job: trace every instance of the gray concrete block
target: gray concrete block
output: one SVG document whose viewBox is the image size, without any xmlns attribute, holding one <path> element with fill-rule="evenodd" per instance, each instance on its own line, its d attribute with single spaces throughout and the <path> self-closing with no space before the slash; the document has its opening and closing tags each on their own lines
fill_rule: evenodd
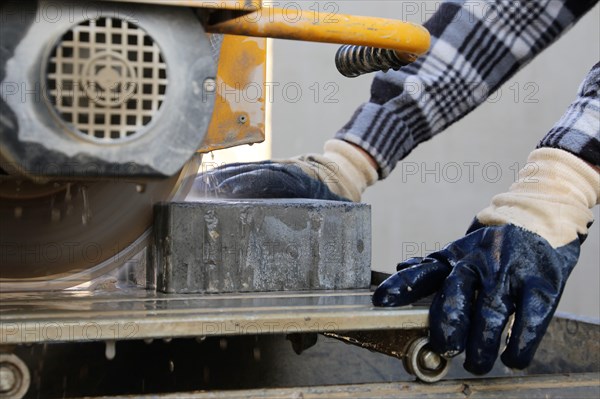
<svg viewBox="0 0 600 399">
<path fill-rule="evenodd" d="M 156 284 L 159 291 L 171 293 L 203 293 L 368 288 L 370 281 L 371 238 L 370 205 L 342 202 L 306 200 L 271 200 L 215 200 L 200 202 L 179 202 L 156 204 L 155 209 L 153 262 L 157 275 Z"/>
</svg>

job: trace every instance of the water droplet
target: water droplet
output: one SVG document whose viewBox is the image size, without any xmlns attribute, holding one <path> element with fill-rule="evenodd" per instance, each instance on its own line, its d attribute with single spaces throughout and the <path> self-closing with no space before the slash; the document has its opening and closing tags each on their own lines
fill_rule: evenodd
<svg viewBox="0 0 600 399">
<path fill-rule="evenodd" d="M 255 361 L 259 362 L 261 359 L 261 351 L 259 347 L 254 347 L 253 352 L 253 356 Z"/>
<path fill-rule="evenodd" d="M 219 182 L 216 176 L 212 173 L 208 173 L 203 176 L 204 182 L 204 197 L 207 198 L 212 197 L 219 198 L 219 193 L 222 191 L 219 187 Z"/>
<path fill-rule="evenodd" d="M 82 219 L 82 223 L 83 225 L 87 225 L 91 219 L 92 216 L 89 202 L 88 193 L 87 187 L 82 185 L 80 189 L 82 197 L 83 202 Z"/>
<path fill-rule="evenodd" d="M 205 341 L 206 340 L 206 336 L 199 336 L 195 338 L 196 342 L 200 344 L 201 343 Z"/>
<path fill-rule="evenodd" d="M 175 366 L 173 360 L 169 360 L 169 370 L 171 373 L 174 372 Z"/>
<path fill-rule="evenodd" d="M 208 384 L 210 380 L 210 369 L 207 367 L 209 366 L 204 366 L 203 371 L 203 379 L 205 384 Z"/>
<path fill-rule="evenodd" d="M 65 198 L 65 202 L 70 202 L 72 198 L 71 189 L 71 183 L 68 183 L 66 186 Z"/>
<path fill-rule="evenodd" d="M 112 360 L 115 358 L 116 354 L 116 346 L 115 341 L 110 340 L 112 341 L 106 341 L 105 355 L 107 359 L 108 360 Z"/>
<path fill-rule="evenodd" d="M 60 209 L 54 208 L 51 211 L 51 221 L 53 222 L 57 222 L 61 220 L 61 213 Z"/>
</svg>

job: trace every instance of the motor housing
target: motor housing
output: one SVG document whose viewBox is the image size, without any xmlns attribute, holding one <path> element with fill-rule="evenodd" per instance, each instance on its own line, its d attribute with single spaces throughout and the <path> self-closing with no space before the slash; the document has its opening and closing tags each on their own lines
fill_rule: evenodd
<svg viewBox="0 0 600 399">
<path fill-rule="evenodd" d="M 202 144 L 212 116 L 215 93 L 205 82 L 215 82 L 216 65 L 207 36 L 196 12 L 187 8 L 150 5 L 139 7 L 118 3 L 96 3 L 92 13 L 88 2 L 40 1 L 36 2 L 10 3 L 2 6 L 3 21 L 0 31 L 6 51 L 2 54 L 0 73 L 2 91 L 0 122 L 0 158 L 4 172 L 36 178 L 61 178 L 168 177 L 177 173 Z M 50 8 L 54 9 L 55 18 L 48 18 Z"/>
</svg>

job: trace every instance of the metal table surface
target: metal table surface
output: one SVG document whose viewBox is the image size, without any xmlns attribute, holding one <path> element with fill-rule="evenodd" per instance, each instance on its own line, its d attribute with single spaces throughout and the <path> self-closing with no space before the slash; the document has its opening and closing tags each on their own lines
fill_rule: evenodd
<svg viewBox="0 0 600 399">
<path fill-rule="evenodd" d="M 369 399 L 423 399 L 427 398 L 450 399 L 496 399 L 501 397 L 512 398 L 545 399 L 552 398 L 595 399 L 600 396 L 600 373 L 585 373 L 584 374 L 496 378 L 471 380 L 444 381 L 433 385 L 414 382 L 336 385 L 331 386 L 267 389 L 180 393 L 156 395 L 131 395 L 104 397 L 106 399 L 234 399 L 240 398 L 253 399 Z"/>
<path fill-rule="evenodd" d="M 67 291 L 52 293 L 1 293 L 0 298 L 0 344 L 138 339 L 152 338 L 245 335 L 353 330 L 420 329 L 427 327 L 427 307 L 377 308 L 371 305 L 369 290 L 283 292 L 205 295 L 187 294 L 169 295 L 141 290 L 117 290 L 112 292 L 92 292 Z"/>
<path fill-rule="evenodd" d="M 33 377 L 30 398 L 37 392 L 50 392 L 67 397 L 107 395 L 112 398 L 263 398 L 402 398 L 437 397 L 442 398 L 551 397 L 596 398 L 600 389 L 599 324 L 563 315 L 554 318 L 526 376 L 502 369 L 498 375 L 507 377 L 476 380 L 465 379 L 458 364 L 455 368 L 458 379 L 429 385 L 405 381 L 396 358 L 403 358 L 404 340 L 426 332 L 428 307 L 411 307 L 388 309 L 372 307 L 370 290 L 282 292 L 206 295 L 169 295 L 140 290 L 117 290 L 113 291 L 37 293 L 0 293 L 0 347 L 23 358 Z M 290 347 L 286 334 L 320 332 L 327 334 L 299 358 Z M 151 338 L 212 337 L 208 339 L 156 340 L 150 344 Z M 247 378 L 234 388 L 229 378 L 221 379 L 231 375 Z M 85 379 L 81 381 L 81 370 L 92 370 Z M 341 335 L 342 342 L 327 337 Z M 120 341 L 118 353 L 112 341 Z M 15 345 L 29 342 L 35 345 Z"/>
</svg>

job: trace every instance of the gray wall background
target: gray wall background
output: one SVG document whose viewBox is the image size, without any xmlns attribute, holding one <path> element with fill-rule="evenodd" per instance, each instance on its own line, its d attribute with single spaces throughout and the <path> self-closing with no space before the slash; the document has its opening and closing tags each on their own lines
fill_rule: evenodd
<svg viewBox="0 0 600 399">
<path fill-rule="evenodd" d="M 578 87 L 587 72 L 600 58 L 600 7 L 595 7 L 580 23 L 514 77 L 490 100 L 464 119 L 434 139 L 421 145 L 398 166 L 391 176 L 368 190 L 362 199 L 373 206 L 373 270 L 392 272 L 397 262 L 409 256 L 422 256 L 463 235 L 474 215 L 488 204 L 493 195 L 505 191 L 513 180 L 517 165 L 523 165 L 530 151 L 559 118 L 575 96 Z M 275 159 L 307 152 L 320 152 L 323 144 L 346 122 L 359 104 L 368 100 L 372 75 L 349 80 L 338 74 L 332 60 L 338 46 L 276 40 L 273 44 L 273 82 L 280 85 L 274 88 L 272 123 L 272 154 Z M 600 277 L 598 264 L 600 257 L 600 220 L 592 228 L 578 265 L 569 281 L 559 310 L 600 318 Z M 298 6 L 332 12 L 368 15 L 422 22 L 439 6 L 439 1 L 281 1 L 279 7 L 287 3 L 291 13 Z M 597 206 L 594 211 L 596 220 L 600 219 Z"/>
</svg>

